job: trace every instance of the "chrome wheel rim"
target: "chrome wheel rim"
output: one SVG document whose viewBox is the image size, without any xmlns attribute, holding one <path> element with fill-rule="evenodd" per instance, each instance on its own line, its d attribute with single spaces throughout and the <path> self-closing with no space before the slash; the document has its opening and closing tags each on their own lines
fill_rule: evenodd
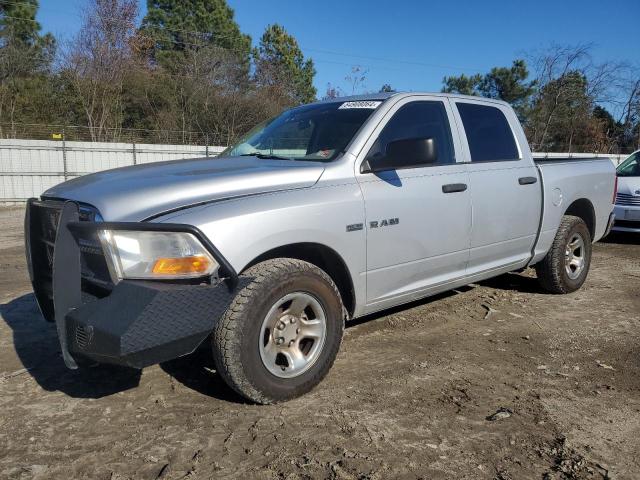
<svg viewBox="0 0 640 480">
<path fill-rule="evenodd" d="M 574 233 L 570 240 L 567 244 L 565 252 L 565 269 L 569 278 L 573 280 L 577 279 L 585 268 L 585 246 L 583 237 L 579 233 Z"/>
<path fill-rule="evenodd" d="M 259 340 L 260 356 L 265 367 L 273 375 L 282 378 L 291 378 L 301 375 L 311 367 L 317 360 L 322 350 L 326 336 L 326 315 L 319 301 L 313 296 L 305 292 L 296 292 L 286 295 L 274 303 L 262 322 Z"/>
</svg>

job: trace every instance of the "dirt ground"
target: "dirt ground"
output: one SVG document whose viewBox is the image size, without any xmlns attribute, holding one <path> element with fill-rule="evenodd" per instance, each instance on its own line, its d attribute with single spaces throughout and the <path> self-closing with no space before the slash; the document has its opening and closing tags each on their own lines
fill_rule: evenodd
<svg viewBox="0 0 640 480">
<path fill-rule="evenodd" d="M 41 320 L 27 278 L 22 245 L 22 209 L 0 209 L 0 316 L 0 478 L 195 479 L 217 478 L 278 479 L 494 478 L 499 479 L 640 479 L 640 235 L 617 235 L 595 246 L 592 269 L 583 289 L 566 297 L 543 294 L 531 272 L 507 275 L 350 324 L 339 357 L 326 380 L 310 394 L 285 404 L 267 407 L 247 404 L 220 381 L 206 352 L 140 371 L 101 367 L 75 372 L 66 370 L 61 359 L 54 326 Z M 510 410 L 498 420 L 487 419 L 501 408 Z"/>
</svg>

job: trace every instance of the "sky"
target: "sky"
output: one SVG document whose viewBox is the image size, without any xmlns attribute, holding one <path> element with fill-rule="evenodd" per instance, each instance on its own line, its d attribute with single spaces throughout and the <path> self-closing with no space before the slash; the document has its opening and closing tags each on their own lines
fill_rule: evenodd
<svg viewBox="0 0 640 480">
<path fill-rule="evenodd" d="M 399 0 L 395 2 L 371 0 L 228 0 L 241 30 L 251 36 L 255 45 L 267 25 L 279 22 L 298 40 L 304 54 L 314 60 L 317 72 L 314 82 L 321 98 L 326 91 L 329 83 L 342 89 L 345 94 L 352 94 L 352 88 L 345 79 L 356 65 L 367 73 L 360 91 L 378 91 L 383 84 L 389 84 L 398 91 L 440 91 L 443 76 L 486 72 L 495 66 L 509 66 L 515 58 L 525 58 L 554 44 L 592 43 L 595 62 L 626 61 L 640 68 L 640 0 L 529 0 L 438 1 Z M 68 38 L 76 32 L 81 22 L 80 13 L 85 0 L 40 0 L 40 10 L 37 18 L 45 31 L 50 31 L 59 38 Z M 146 0 L 140 0 L 141 18 L 146 10 Z"/>
</svg>

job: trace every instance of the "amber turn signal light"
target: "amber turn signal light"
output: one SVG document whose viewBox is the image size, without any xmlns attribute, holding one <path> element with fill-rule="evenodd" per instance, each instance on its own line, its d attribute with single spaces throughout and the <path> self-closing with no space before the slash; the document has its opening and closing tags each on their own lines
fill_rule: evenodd
<svg viewBox="0 0 640 480">
<path fill-rule="evenodd" d="M 160 258 L 156 260 L 152 270 L 153 274 L 160 275 L 176 275 L 203 274 L 207 272 L 211 266 L 210 261 L 206 256 L 200 255 L 192 256 L 174 258 Z"/>
</svg>

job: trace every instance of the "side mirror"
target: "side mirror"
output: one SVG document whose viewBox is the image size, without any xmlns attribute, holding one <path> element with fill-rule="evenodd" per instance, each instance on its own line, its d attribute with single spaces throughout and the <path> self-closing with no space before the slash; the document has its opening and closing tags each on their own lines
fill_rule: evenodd
<svg viewBox="0 0 640 480">
<path fill-rule="evenodd" d="M 372 173 L 390 170 L 413 168 L 429 165 L 436 163 L 438 157 L 437 150 L 437 145 L 434 138 L 417 138 L 413 139 L 403 139 L 388 143 L 386 154 L 377 156 L 368 157 L 363 163 L 361 167 L 361 173 Z"/>
</svg>

